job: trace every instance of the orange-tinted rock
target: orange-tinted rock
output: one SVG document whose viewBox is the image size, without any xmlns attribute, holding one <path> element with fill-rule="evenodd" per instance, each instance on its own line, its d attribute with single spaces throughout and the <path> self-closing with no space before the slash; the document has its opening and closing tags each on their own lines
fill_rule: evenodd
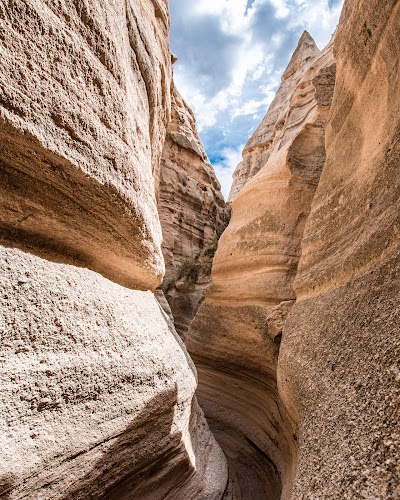
<svg viewBox="0 0 400 500">
<path fill-rule="evenodd" d="M 276 374 L 280 341 L 286 317 L 296 297 L 292 287 L 300 255 L 300 247 L 305 224 L 325 159 L 325 129 L 335 78 L 335 67 L 331 45 L 321 54 L 308 34 L 304 34 L 284 76 L 289 84 L 282 87 L 273 107 L 280 101 L 276 114 L 277 121 L 273 126 L 270 110 L 254 138 L 258 143 L 267 137 L 273 137 L 266 162 L 264 156 L 253 155 L 253 160 L 263 162 L 252 170 L 257 172 L 233 198 L 231 221 L 220 240 L 212 268 L 212 283 L 204 302 L 190 327 L 187 345 L 199 372 L 198 396 L 217 438 L 225 451 L 239 484 L 238 498 L 288 498 L 295 470 L 296 448 L 295 430 L 282 405 L 278 393 Z"/>
<path fill-rule="evenodd" d="M 398 171 L 400 156 L 400 98 L 398 90 L 400 75 L 400 4 L 394 1 L 383 2 L 375 0 L 368 2 L 348 0 L 345 4 L 336 37 L 337 80 L 326 137 L 327 158 L 305 230 L 299 267 L 295 283 L 297 302 L 290 314 L 284 330 L 278 369 L 279 391 L 292 417 L 298 424 L 300 449 L 298 470 L 292 498 L 396 498 L 400 493 L 400 421 L 399 417 L 400 301 L 400 202 L 400 185 Z"/>
<path fill-rule="evenodd" d="M 266 115 L 246 145 L 243 151 L 243 160 L 237 167 L 235 171 L 229 199 L 232 200 L 249 180 L 266 164 L 272 152 L 285 136 L 286 142 L 298 130 L 296 121 L 297 117 L 297 111 L 292 102 L 292 96 L 301 78 L 308 69 L 311 62 L 319 55 L 319 50 L 309 33 L 305 31 L 302 36 L 287 68 L 282 77 L 282 82 L 273 101 L 270 106 Z M 300 114 L 304 117 L 304 102 L 300 106 Z M 301 95 L 300 87 L 297 91 L 297 96 Z M 293 126 L 295 130 L 290 131 Z"/>
</svg>

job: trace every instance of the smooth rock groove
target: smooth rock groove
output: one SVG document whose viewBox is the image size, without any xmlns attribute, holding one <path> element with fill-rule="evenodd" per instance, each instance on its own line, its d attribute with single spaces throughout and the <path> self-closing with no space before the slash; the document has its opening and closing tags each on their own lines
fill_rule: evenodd
<svg viewBox="0 0 400 500">
<path fill-rule="evenodd" d="M 1 235 L 0 258 L 1 313 L 0 386 L 0 498 L 85 499 L 93 498 L 144 499 L 222 499 L 228 478 L 226 459 L 210 432 L 194 395 L 197 383 L 195 369 L 178 335 L 151 292 L 161 283 L 164 266 L 161 251 L 161 232 L 156 203 L 160 161 L 170 112 L 171 58 L 168 43 L 169 16 L 166 0 L 114 1 L 9 1 L 0 4 L 1 59 L 0 90 Z"/>
<path fill-rule="evenodd" d="M 212 258 L 214 254 L 218 238 L 223 229 L 224 202 L 219 183 L 198 136 L 193 113 L 174 86 L 171 94 L 172 108 L 172 117 L 167 129 L 167 134 L 161 161 L 161 171 L 158 208 L 163 234 L 162 249 L 165 261 L 166 271 L 162 288 L 165 294 L 172 312 L 176 329 L 182 338 L 186 337 L 188 327 L 204 297 L 205 290 L 210 282 Z"/>
<path fill-rule="evenodd" d="M 204 302 L 190 327 L 187 346 L 199 372 L 198 397 L 214 432 L 231 464 L 234 498 L 289 498 L 295 467 L 297 449 L 296 432 L 281 403 L 278 393 L 276 373 L 280 341 L 286 316 L 296 297 L 292 288 L 300 254 L 300 246 L 305 223 L 325 159 L 324 132 L 335 82 L 335 67 L 331 44 L 321 53 L 310 35 L 305 31 L 284 75 L 281 87 L 264 120 L 248 144 L 274 137 L 264 165 L 253 166 L 254 177 L 248 172 L 245 184 L 232 200 L 232 220 L 220 239 L 212 270 L 212 283 Z M 266 155 L 257 153 L 252 161 L 264 161 Z M 272 127 L 271 114 L 278 121 Z"/>
</svg>

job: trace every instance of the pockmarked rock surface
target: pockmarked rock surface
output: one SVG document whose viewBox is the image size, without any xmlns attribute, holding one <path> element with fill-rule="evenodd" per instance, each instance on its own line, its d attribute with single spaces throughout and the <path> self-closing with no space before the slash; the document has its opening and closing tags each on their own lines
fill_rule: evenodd
<svg viewBox="0 0 400 500">
<path fill-rule="evenodd" d="M 195 369 L 179 338 L 165 317 L 152 293 L 130 290 L 109 281 L 92 271 L 49 261 L 17 250 L 1 247 L 1 289 L 7 292 L 1 298 L 2 349 L 0 359 L 1 394 L 0 398 L 1 492 L 9 498 L 130 498 L 134 499 L 193 498 L 221 498 L 227 481 L 225 459 L 210 433 L 194 396 L 196 385 Z"/>
<path fill-rule="evenodd" d="M 204 297 L 204 293 L 210 281 L 212 259 L 224 224 L 223 220 L 225 203 L 221 192 L 219 183 L 198 136 L 193 113 L 187 104 L 178 93 L 177 89 L 173 85 L 171 98 L 172 104 L 172 118 L 167 130 L 167 134 L 161 161 L 158 209 L 163 233 L 163 242 L 162 247 L 166 269 L 163 285 L 163 289 L 173 314 L 176 328 L 181 337 L 185 338 L 189 325 Z"/>
<path fill-rule="evenodd" d="M 158 171 L 170 109 L 171 58 L 168 43 L 169 16 L 167 2 L 158 0 L 116 1 L 111 4 L 101 1 L 59 1 L 36 0 L 29 2 L 17 0 L 0 4 L 1 39 L 0 44 L 2 67 L 0 78 L 0 155 L 1 169 L 0 192 L 2 204 L 1 221 L 1 240 L 47 257 L 77 263 L 99 272 L 108 278 L 130 288 L 154 289 L 161 283 L 164 268 L 161 251 L 161 231 L 158 219 L 153 176 L 158 179 Z"/>
<path fill-rule="evenodd" d="M 305 230 L 299 267 L 295 283 L 297 300 L 284 328 L 278 368 L 279 392 L 292 418 L 299 426 L 299 464 L 292 498 L 343 498 L 394 499 L 400 496 L 400 364 L 400 238 L 400 184 L 398 172 L 400 159 L 400 98 L 398 90 L 400 75 L 400 3 L 395 1 L 382 2 L 375 0 L 368 2 L 349 0 L 345 3 L 336 37 L 337 80 L 326 137 L 327 158 Z"/>
<path fill-rule="evenodd" d="M 331 44 L 321 53 L 309 34 L 304 33 L 284 75 L 278 95 L 262 124 L 248 144 L 270 142 L 267 154 L 251 154 L 254 164 L 244 176 L 246 184 L 232 199 L 232 218 L 219 243 L 212 270 L 212 284 L 190 328 L 186 344 L 199 372 L 198 397 L 217 439 L 223 448 L 230 464 L 237 498 L 289 498 L 294 476 L 297 453 L 297 431 L 279 398 L 276 374 L 280 342 L 286 317 L 296 298 L 292 287 L 300 255 L 300 247 L 305 224 L 325 159 L 325 129 L 335 81 L 335 66 Z"/>
<path fill-rule="evenodd" d="M 171 58 L 167 39 L 169 22 L 167 2 L 156 0 L 123 1 L 25 2 L 19 0 L 0 4 L 0 43 L 2 66 L 0 78 L 0 183 L 1 212 L 0 279 L 0 496 L 8 499 L 35 498 L 87 499 L 92 498 L 149 499 L 222 499 L 228 484 L 227 464 L 222 452 L 212 436 L 194 395 L 197 383 L 195 369 L 169 318 L 162 311 L 152 292 L 161 283 L 164 266 L 161 250 L 161 229 L 156 203 L 159 164 L 170 114 Z"/>
</svg>

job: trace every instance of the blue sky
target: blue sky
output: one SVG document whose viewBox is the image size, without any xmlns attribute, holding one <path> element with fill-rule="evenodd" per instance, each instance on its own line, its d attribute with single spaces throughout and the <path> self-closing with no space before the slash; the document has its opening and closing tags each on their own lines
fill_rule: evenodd
<svg viewBox="0 0 400 500">
<path fill-rule="evenodd" d="M 329 41 L 338 22 L 343 0 L 170 0 L 171 24 L 170 47 L 178 57 L 178 61 L 174 66 L 174 77 L 178 89 L 194 111 L 201 139 L 220 181 L 225 198 L 229 191 L 233 171 L 240 160 L 243 147 L 262 119 L 280 83 L 280 78 L 303 31 L 308 30 L 322 49 Z"/>
</svg>

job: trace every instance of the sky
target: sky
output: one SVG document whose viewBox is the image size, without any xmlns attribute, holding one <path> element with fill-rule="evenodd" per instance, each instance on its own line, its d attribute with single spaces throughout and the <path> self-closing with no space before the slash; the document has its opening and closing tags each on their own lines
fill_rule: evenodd
<svg viewBox="0 0 400 500">
<path fill-rule="evenodd" d="M 171 26 L 170 39 L 171 49 L 178 59 L 174 66 L 174 77 L 177 88 L 194 111 L 200 137 L 221 184 L 223 195 L 227 198 L 232 181 L 232 173 L 240 161 L 243 147 L 261 121 L 278 88 L 281 76 L 304 30 L 309 31 L 321 49 L 328 43 L 338 23 L 343 0 L 170 0 Z"/>
</svg>

